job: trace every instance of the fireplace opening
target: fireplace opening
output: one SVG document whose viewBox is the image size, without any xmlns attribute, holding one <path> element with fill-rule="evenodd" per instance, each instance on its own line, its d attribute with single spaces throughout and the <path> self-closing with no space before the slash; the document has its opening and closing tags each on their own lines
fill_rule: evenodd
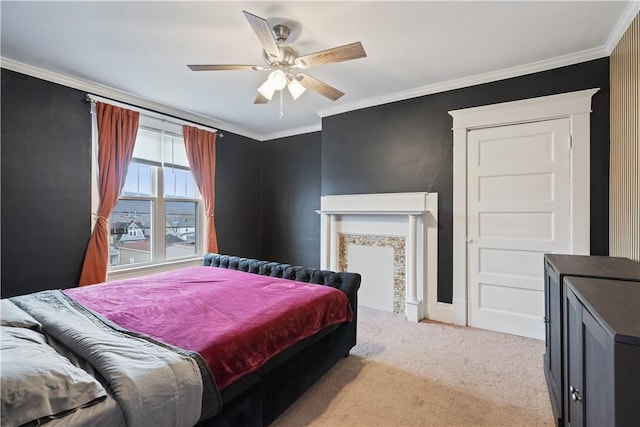
<svg viewBox="0 0 640 427">
<path fill-rule="evenodd" d="M 359 298 L 360 304 L 367 307 L 390 311 L 399 314 L 405 314 L 406 276 L 406 237 L 401 237 L 338 233 L 338 271 L 357 271 L 363 276 L 362 286 L 359 292 Z"/>
</svg>

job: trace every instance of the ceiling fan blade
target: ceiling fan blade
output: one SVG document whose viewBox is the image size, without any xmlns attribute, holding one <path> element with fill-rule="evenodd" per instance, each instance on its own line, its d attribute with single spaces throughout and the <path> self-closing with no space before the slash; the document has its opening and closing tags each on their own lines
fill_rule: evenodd
<svg viewBox="0 0 640 427">
<path fill-rule="evenodd" d="M 254 104 L 265 104 L 271 101 L 260 93 L 258 93 L 258 94 L 255 100 L 254 99 Z"/>
<path fill-rule="evenodd" d="M 295 62 L 301 68 L 307 68 L 315 66 L 340 62 L 366 57 L 367 55 L 360 41 L 350 44 L 325 50 L 310 54 L 298 57 Z"/>
<path fill-rule="evenodd" d="M 193 71 L 209 71 L 232 70 L 256 70 L 254 71 L 263 70 L 267 70 L 269 69 L 258 65 L 250 65 L 228 64 L 219 64 L 217 65 L 186 65 Z"/>
<path fill-rule="evenodd" d="M 315 91 L 321 95 L 324 96 L 333 101 L 335 101 L 344 95 L 344 93 L 333 87 L 325 83 L 306 74 L 300 73 L 296 75 L 296 79 L 306 88 Z"/>
<path fill-rule="evenodd" d="M 262 18 L 245 11 L 243 11 L 245 16 L 259 40 L 268 56 L 269 56 L 281 59 L 280 52 L 268 21 Z"/>
</svg>

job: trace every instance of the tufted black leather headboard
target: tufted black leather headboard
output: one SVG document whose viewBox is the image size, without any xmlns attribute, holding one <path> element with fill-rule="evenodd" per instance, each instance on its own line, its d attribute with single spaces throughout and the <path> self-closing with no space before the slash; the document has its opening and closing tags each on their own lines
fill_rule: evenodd
<svg viewBox="0 0 640 427">
<path fill-rule="evenodd" d="M 360 286 L 361 280 L 360 274 L 347 272 L 337 272 L 307 268 L 274 262 L 239 257 L 212 253 L 207 253 L 203 259 L 203 265 L 230 269 L 262 275 L 287 279 L 334 287 L 344 292 L 348 298 L 355 313 L 357 306 L 357 292 Z"/>
</svg>

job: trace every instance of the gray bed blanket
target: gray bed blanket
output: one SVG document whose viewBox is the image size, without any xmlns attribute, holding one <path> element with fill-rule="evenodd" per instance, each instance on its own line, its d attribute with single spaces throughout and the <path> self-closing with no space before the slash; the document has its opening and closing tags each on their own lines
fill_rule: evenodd
<svg viewBox="0 0 640 427">
<path fill-rule="evenodd" d="M 143 336 L 125 331 L 76 303 L 59 290 L 52 290 L 11 298 L 11 301 L 42 324 L 44 332 L 50 335 L 87 361 L 105 378 L 116 397 L 130 427 L 155 425 L 194 426 L 201 418 L 204 400 L 208 402 L 204 409 L 208 416 L 220 413 L 221 399 L 210 373 L 197 354 L 190 354 L 174 347 L 161 344 Z"/>
</svg>

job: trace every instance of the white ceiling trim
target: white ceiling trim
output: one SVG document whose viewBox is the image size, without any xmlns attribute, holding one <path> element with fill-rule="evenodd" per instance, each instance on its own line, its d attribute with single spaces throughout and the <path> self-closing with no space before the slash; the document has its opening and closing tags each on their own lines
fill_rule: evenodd
<svg viewBox="0 0 640 427">
<path fill-rule="evenodd" d="M 78 78 L 57 73 L 0 56 L 0 66 L 4 68 L 27 75 L 97 95 L 137 107 L 161 113 L 191 122 L 230 132 L 261 141 L 262 137 L 227 123 L 194 113 L 176 108 L 130 94 L 120 90 Z"/>
<path fill-rule="evenodd" d="M 269 134 L 257 134 L 221 121 L 152 101 L 109 87 L 77 78 L 56 73 L 4 57 L 0 57 L 2 67 L 41 79 L 77 89 L 125 103 L 144 108 L 234 133 L 260 141 L 264 141 L 318 131 L 322 128 L 321 124 Z M 326 117 L 351 111 L 432 94 L 539 72 L 609 56 L 610 52 L 607 47 L 600 47 L 546 60 L 473 76 L 451 80 L 378 97 L 369 98 L 362 101 L 347 104 L 317 111 L 320 117 Z"/>
<path fill-rule="evenodd" d="M 606 47 L 609 54 L 611 54 L 630 25 L 640 11 L 640 0 L 639 1 L 631 2 L 626 9 L 621 17 L 616 24 L 608 39 L 606 43 Z"/>
<path fill-rule="evenodd" d="M 346 112 L 404 100 L 437 93 L 530 74 L 601 58 L 609 56 L 640 9 L 640 1 L 630 3 L 622 17 L 618 21 L 605 46 L 532 63 L 477 75 L 441 82 L 391 94 L 370 98 L 360 101 L 320 110 L 316 113 L 322 118 Z M 264 141 L 319 131 L 323 128 L 320 124 L 268 134 L 258 134 L 216 119 L 156 102 L 113 88 L 78 78 L 57 73 L 0 56 L 1 67 L 48 81 L 77 89 L 125 103 L 155 111 L 182 119 L 232 132 L 259 141 Z"/>
<path fill-rule="evenodd" d="M 321 130 L 321 123 L 311 126 L 298 128 L 270 134 L 257 134 L 222 121 L 148 100 L 117 89 L 74 77 L 57 73 L 0 56 L 0 63 L 1 67 L 30 76 L 80 90 L 127 104 L 172 116 L 188 121 L 244 136 L 261 142 L 269 140 L 314 132 Z"/>
<path fill-rule="evenodd" d="M 291 136 L 299 135 L 309 133 L 320 131 L 322 130 L 321 123 L 317 123 L 319 124 L 315 125 L 294 129 L 262 135 L 262 141 L 266 141 L 283 138 Z"/>
<path fill-rule="evenodd" d="M 422 96 L 505 79 L 548 70 L 610 56 L 629 26 L 640 11 L 640 0 L 629 3 L 610 35 L 605 45 L 598 48 L 590 49 L 550 59 L 468 77 L 441 82 L 409 90 L 383 96 L 371 98 L 357 102 L 329 108 L 317 111 L 320 117 L 325 117 L 351 111 Z"/>
<path fill-rule="evenodd" d="M 355 110 L 442 92 L 506 79 L 549 70 L 609 56 L 610 52 L 605 46 L 545 60 L 472 76 L 437 83 L 409 90 L 378 97 L 369 98 L 361 101 L 317 111 L 321 118 Z"/>
<path fill-rule="evenodd" d="M 246 111 L 246 117 L 223 114 L 205 99 L 193 99 L 194 104 L 186 104 L 171 100 L 161 101 L 159 95 L 151 90 L 145 94 L 134 89 L 117 89 L 117 83 L 99 83 L 87 74 L 74 76 L 74 68 L 51 71 L 36 66 L 29 65 L 29 54 L 23 57 L 10 55 L 19 61 L 0 56 L 0 66 L 12 70 L 134 106 L 155 111 L 197 124 L 221 129 L 259 141 L 277 139 L 321 130 L 323 117 L 442 92 L 511 78 L 609 56 L 640 9 L 640 0 L 632 0 L 616 4 L 610 11 L 616 15 L 609 14 L 609 8 L 602 5 L 593 9 L 603 11 L 608 19 L 606 28 L 599 24 L 599 17 L 594 13 L 585 18 L 585 24 L 590 22 L 600 38 L 595 44 L 585 45 L 583 51 L 536 62 L 535 56 L 530 58 L 531 63 L 493 71 L 490 65 L 480 66 L 466 76 L 459 74 L 444 74 L 452 79 L 445 81 L 426 80 L 423 74 L 416 76 L 416 80 L 402 91 L 353 100 L 342 99 L 347 104 L 310 104 L 315 106 L 289 123 L 273 123 L 256 111 L 238 104 L 236 111 Z M 30 38 L 20 32 L 20 25 L 12 30 L 16 37 Z M 564 20 L 556 20 L 556 29 L 563 27 Z M 37 19 L 49 19 L 41 14 L 35 14 Z M 28 43 L 24 43 L 26 50 L 34 48 Z M 587 26 L 576 29 L 589 31 L 591 27 Z M 306 9 L 301 6 L 300 14 Z M 237 9 L 229 5 L 229 10 Z M 285 129 L 288 125 L 295 129 Z M 232 46 L 225 42 L 224 47 Z M 16 13 L 20 10 L 14 5 Z M 565 32 L 571 29 L 561 28 Z M 196 102 L 202 102 L 196 108 Z M 168 92 L 162 96 L 172 95 Z M 85 16 L 79 12 L 77 16 Z M 564 34 L 560 31 L 558 37 Z"/>
</svg>

